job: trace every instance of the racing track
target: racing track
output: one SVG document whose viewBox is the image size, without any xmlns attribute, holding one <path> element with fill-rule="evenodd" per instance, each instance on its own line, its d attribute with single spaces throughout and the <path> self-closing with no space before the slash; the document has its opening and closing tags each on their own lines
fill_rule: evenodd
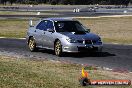
<svg viewBox="0 0 132 88">
<path fill-rule="evenodd" d="M 89 54 L 66 54 L 62 57 L 58 57 L 54 55 L 53 51 L 47 50 L 41 50 L 38 52 L 30 52 L 27 47 L 25 39 L 12 39 L 4 38 L 0 38 L 0 54 L 13 55 L 18 55 L 26 57 L 35 58 L 43 59 L 58 60 L 63 60 L 73 62 L 73 63 L 86 64 L 94 65 L 108 67 L 114 69 L 120 69 L 132 71 L 132 45 L 122 45 L 108 44 L 104 44 L 104 46 L 103 53 L 99 54 L 96 54 L 96 53 L 88 55 Z"/>
</svg>

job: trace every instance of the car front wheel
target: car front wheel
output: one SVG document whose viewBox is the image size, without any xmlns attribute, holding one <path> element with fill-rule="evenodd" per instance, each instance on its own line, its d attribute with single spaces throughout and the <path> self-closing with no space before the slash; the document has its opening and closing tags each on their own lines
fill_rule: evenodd
<svg viewBox="0 0 132 88">
<path fill-rule="evenodd" d="M 37 51 L 37 49 L 35 41 L 33 37 L 32 37 L 29 39 L 28 46 L 31 52 Z"/>
<path fill-rule="evenodd" d="M 55 54 L 55 55 L 60 56 L 62 55 L 62 48 L 61 41 L 59 39 L 55 44 L 55 50 L 54 48 Z"/>
</svg>

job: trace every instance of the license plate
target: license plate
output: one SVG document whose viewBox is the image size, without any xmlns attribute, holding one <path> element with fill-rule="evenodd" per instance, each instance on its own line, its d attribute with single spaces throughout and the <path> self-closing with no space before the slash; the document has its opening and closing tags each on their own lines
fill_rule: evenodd
<svg viewBox="0 0 132 88">
<path fill-rule="evenodd" d="M 93 46 L 86 46 L 86 48 L 93 48 Z"/>
</svg>

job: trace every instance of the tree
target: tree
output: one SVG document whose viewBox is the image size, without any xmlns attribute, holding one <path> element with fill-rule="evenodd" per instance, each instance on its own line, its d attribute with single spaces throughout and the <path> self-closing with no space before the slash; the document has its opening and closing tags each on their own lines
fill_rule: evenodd
<svg viewBox="0 0 132 88">
<path fill-rule="evenodd" d="M 1 0 L 1 2 L 4 6 L 5 4 L 6 6 L 7 0 Z"/>
<path fill-rule="evenodd" d="M 7 0 L 9 1 L 11 5 L 15 2 L 17 1 L 15 0 Z"/>
<path fill-rule="evenodd" d="M 57 4 L 57 0 L 52 0 L 51 3 L 51 5 L 56 5 Z"/>
<path fill-rule="evenodd" d="M 0 4 L 1 3 L 5 5 L 6 5 L 7 1 L 11 4 L 16 3 L 32 3 L 30 2 L 34 3 L 32 2 L 37 3 L 42 3 L 57 4 L 65 4 L 65 5 L 69 4 L 74 5 L 74 4 L 81 5 L 85 5 L 96 4 L 100 4 L 107 5 L 105 4 L 109 5 L 109 4 L 113 5 L 111 4 L 116 5 L 123 5 L 128 6 L 129 3 L 132 3 L 132 0 L 0 0 Z"/>
</svg>

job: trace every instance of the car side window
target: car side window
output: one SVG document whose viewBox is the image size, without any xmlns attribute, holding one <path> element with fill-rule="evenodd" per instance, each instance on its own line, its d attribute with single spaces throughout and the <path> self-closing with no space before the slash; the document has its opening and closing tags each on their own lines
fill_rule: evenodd
<svg viewBox="0 0 132 88">
<path fill-rule="evenodd" d="M 47 29 L 50 29 L 48 28 L 53 29 L 54 29 L 53 22 L 52 21 L 48 21 L 47 24 Z"/>
<path fill-rule="evenodd" d="M 42 30 L 46 31 L 47 29 L 47 21 L 42 21 L 37 25 L 36 29 Z"/>
</svg>

